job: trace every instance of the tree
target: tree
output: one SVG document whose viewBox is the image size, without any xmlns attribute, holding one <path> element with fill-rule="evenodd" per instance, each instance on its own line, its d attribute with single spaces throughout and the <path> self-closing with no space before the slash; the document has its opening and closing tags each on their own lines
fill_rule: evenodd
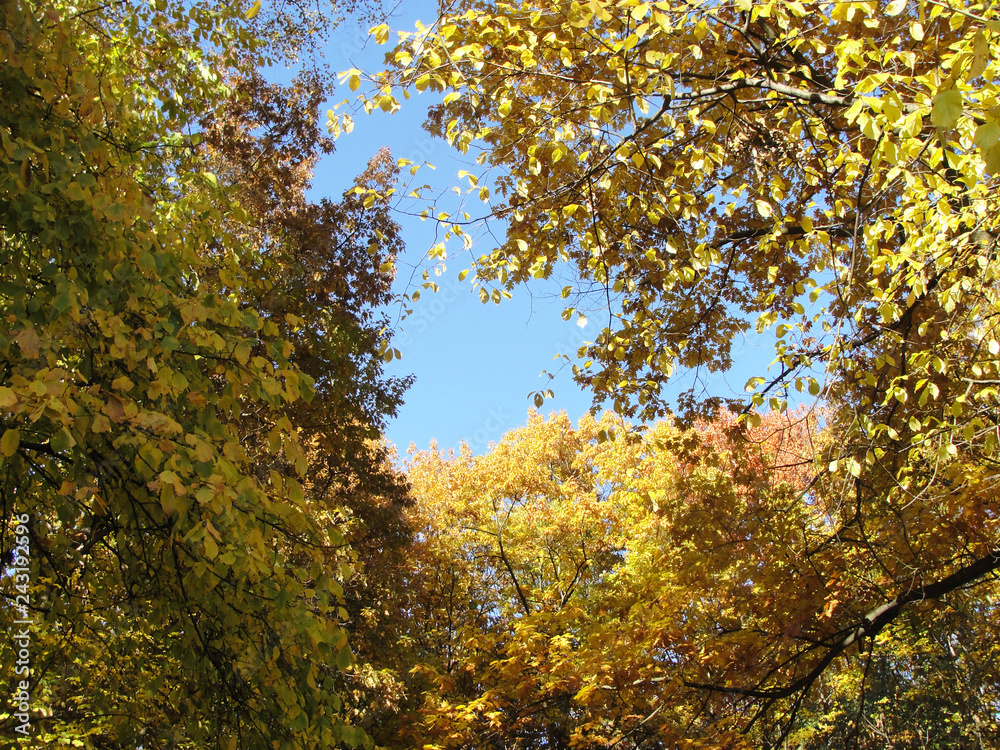
<svg viewBox="0 0 1000 750">
<path fill-rule="evenodd" d="M 238 74 L 231 87 L 243 94 L 227 103 L 224 113 L 207 127 L 206 142 L 212 162 L 233 186 L 240 204 L 256 219 L 252 225 L 236 222 L 234 228 L 244 244 L 264 251 L 243 260 L 253 264 L 251 277 L 257 281 L 250 304 L 278 322 L 281 337 L 295 344 L 292 361 L 313 380 L 312 399 L 289 404 L 283 412 L 296 428 L 309 462 L 304 491 L 312 515 L 344 534 L 343 543 L 328 551 L 328 569 L 343 572 L 342 623 L 349 632 L 355 664 L 331 672 L 348 721 L 371 732 L 388 717 L 393 687 L 371 663 L 392 658 L 385 652 L 387 615 L 395 606 L 398 556 L 410 539 L 401 514 L 408 501 L 407 489 L 380 439 L 385 418 L 394 412 L 410 379 L 386 379 L 381 371 L 388 343 L 389 321 L 378 309 L 389 301 L 394 259 L 402 248 L 398 225 L 390 218 L 387 200 L 369 201 L 355 195 L 312 202 L 305 197 L 317 158 L 333 151 L 333 142 L 321 134 L 316 113 L 329 92 L 329 77 L 309 67 L 287 86 L 268 83 L 256 72 Z M 244 445 L 254 444 L 259 476 L 288 462 L 268 447 L 275 420 L 258 415 L 240 424 Z M 399 172 L 386 149 L 381 149 L 354 182 L 367 189 L 388 190 Z"/>
<path fill-rule="evenodd" d="M 733 727 L 732 702 L 726 695 L 706 696 L 699 684 L 728 675 L 760 675 L 778 667 L 791 647 L 781 634 L 793 634 L 800 643 L 830 632 L 836 625 L 823 606 L 830 599 L 824 566 L 840 560 L 840 550 L 809 563 L 809 549 L 829 531 L 822 504 L 794 507 L 794 496 L 804 488 L 803 462 L 809 463 L 816 426 L 770 414 L 748 437 L 733 433 L 735 418 L 730 413 L 686 431 L 663 421 L 636 435 L 619 417 L 585 418 L 574 428 L 564 414 L 531 418 L 527 426 L 511 432 L 486 456 L 442 456 L 434 451 L 413 455 L 408 473 L 416 499 L 412 515 L 416 536 L 408 578 L 408 639 L 414 663 L 409 744 L 449 747 L 700 747 L 743 746 Z M 768 736 L 760 727 L 743 742 L 750 746 Z M 797 580 L 787 573 L 803 567 Z"/>
<path fill-rule="evenodd" d="M 0 721 L 5 737 L 54 746 L 120 747 L 302 747 L 361 744 L 364 734 L 345 722 L 342 670 L 351 665 L 344 590 L 353 560 L 346 535 L 363 541 L 362 525 L 349 526 L 347 514 L 379 498 L 386 518 L 398 513 L 403 488 L 376 441 L 383 418 L 395 409 L 403 383 L 385 380 L 381 370 L 382 325 L 373 312 L 387 291 L 398 240 L 382 205 L 365 207 L 359 199 L 311 205 L 301 196 L 322 141 L 303 118 L 320 85 L 306 75 L 282 121 L 277 96 L 253 71 L 308 38 L 310 18 L 294 21 L 230 4 L 75 5 L 3 2 L 0 38 L 0 141 L 4 154 L 0 180 L 0 419 L 0 476 L 5 574 L 0 651 L 5 674 L 14 675 L 20 651 L 15 620 L 30 620 L 27 718 L 5 709 Z M 359 182 L 369 187 L 385 183 L 384 157 Z M 284 24 L 281 40 L 270 35 L 276 23 Z"/>
<path fill-rule="evenodd" d="M 614 568 L 627 538 L 619 506 L 597 491 L 610 478 L 597 472 L 595 457 L 610 451 L 596 444 L 597 432 L 618 421 L 608 415 L 600 424 L 588 418 L 575 430 L 564 414 L 548 420 L 533 416 L 526 427 L 509 433 L 487 456 L 473 458 L 469 452 L 446 457 L 432 451 L 412 456 L 408 473 L 416 503 L 411 515 L 416 537 L 407 578 L 409 608 L 407 642 L 411 644 L 413 719 L 407 722 L 406 745 L 454 747 L 565 747 L 574 728 L 586 720 L 574 713 L 572 701 L 597 655 L 574 643 L 585 643 L 594 624 L 601 580 Z"/>
<path fill-rule="evenodd" d="M 914 638 L 922 629 L 889 627 L 919 601 L 939 602 L 993 578 L 1000 563 L 997 493 L 998 400 L 997 253 L 1000 150 L 996 79 L 1000 24 L 990 3 L 952 5 L 944 0 L 876 2 L 594 2 L 582 3 L 454 2 L 434 25 L 403 37 L 367 104 L 392 108 L 400 94 L 429 89 L 443 95 L 426 126 L 464 153 L 475 150 L 483 171 L 470 177 L 491 221 L 503 222 L 503 243 L 474 260 L 474 280 L 496 302 L 522 281 L 571 273 L 565 317 L 600 304 L 610 322 L 579 355 L 575 378 L 624 413 L 652 419 L 668 408 L 661 387 L 678 367 L 728 370 L 735 335 L 754 330 L 775 335 L 776 368 L 751 378 L 744 418 L 753 426 L 765 405 L 781 411 L 797 392 L 827 402 L 830 432 L 813 473 L 830 527 L 796 570 L 769 561 L 790 578 L 766 578 L 787 595 L 815 584 L 829 595 L 810 602 L 836 621 L 806 646 L 778 627 L 755 647 L 788 657 L 762 672 L 719 671 L 698 684 L 709 698 L 730 700 L 727 716 L 749 733 L 763 714 L 777 721 L 776 743 L 791 729 L 796 709 L 829 669 L 885 632 Z M 720 399 L 692 391 L 680 404 L 689 413 L 712 414 Z M 445 224 L 468 235 L 476 217 L 453 215 Z M 815 495 L 806 492 L 792 505 L 807 513 Z"/>
<path fill-rule="evenodd" d="M 970 597 L 964 594 L 950 598 L 949 605 L 929 614 L 908 612 L 891 628 L 904 631 L 890 634 L 868 661 L 857 660 L 821 684 L 812 705 L 806 708 L 802 729 L 792 739 L 803 748 L 982 748 L 995 746 L 1000 733 L 996 722 L 997 688 L 994 653 L 995 631 L 993 624 L 995 601 L 977 594 Z"/>
<path fill-rule="evenodd" d="M 486 456 L 416 453 L 408 466 L 416 504 L 408 513 L 416 533 L 404 586 L 406 605 L 399 636 L 401 672 L 410 671 L 405 730 L 380 734 L 378 742 L 388 747 L 433 746 L 455 748 L 532 747 L 761 747 L 791 742 L 800 747 L 993 747 L 996 740 L 995 587 L 949 594 L 945 606 L 908 609 L 854 659 L 833 661 L 809 692 L 755 696 L 704 688 L 722 682 L 765 683 L 770 675 L 794 676 L 806 656 L 837 635 L 851 592 L 869 577 L 852 547 L 824 544 L 832 530 L 826 497 L 815 491 L 809 504 L 795 499 L 808 485 L 818 426 L 800 413 L 791 418 L 769 413 L 750 433 L 738 431 L 735 414 L 724 413 L 687 430 L 665 420 L 636 433 L 618 417 L 584 418 L 575 428 L 564 415 L 532 416 L 527 426 L 508 433 Z"/>
</svg>

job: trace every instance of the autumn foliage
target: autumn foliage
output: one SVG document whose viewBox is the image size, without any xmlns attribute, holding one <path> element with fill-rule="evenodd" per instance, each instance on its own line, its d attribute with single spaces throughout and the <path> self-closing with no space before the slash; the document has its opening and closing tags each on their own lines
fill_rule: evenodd
<svg viewBox="0 0 1000 750">
<path fill-rule="evenodd" d="M 30 621 L 27 717 L 18 719 L 6 703 L 0 710 L 2 741 L 30 746 L 288 748 L 362 744 L 363 733 L 346 721 L 344 671 L 354 661 L 348 642 L 347 582 L 381 516 L 397 521 L 405 490 L 378 441 L 382 420 L 394 410 L 404 385 L 382 376 L 383 323 L 375 309 L 386 300 L 398 240 L 384 204 L 364 206 L 358 197 L 312 204 L 303 195 L 319 152 L 331 150 L 310 109 L 324 89 L 321 79 L 306 77 L 285 91 L 249 73 L 310 34 L 302 27 L 270 46 L 246 9 L 224 4 L 85 5 L 6 2 L 0 4 L 0 275 L 0 481 L 3 565 L 10 565 L 15 519 L 26 519 L 27 573 L 16 582 L 5 572 L 4 606 L 0 608 L 0 660 L 6 680 L 15 675 L 16 634 Z M 394 174 L 384 155 L 358 181 L 383 186 Z"/>
<path fill-rule="evenodd" d="M 564 278 L 565 319 L 599 310 L 607 325 L 575 353 L 575 380 L 624 415 L 649 420 L 672 415 L 665 385 L 679 369 L 730 371 L 736 337 L 756 334 L 774 341 L 774 365 L 747 379 L 747 402 L 728 401 L 739 425 L 727 426 L 719 395 L 683 394 L 676 406 L 707 454 L 675 443 L 630 456 L 622 468 L 604 468 L 601 457 L 631 450 L 628 440 L 593 445 L 593 497 L 608 494 L 588 533 L 611 544 L 607 572 L 594 572 L 594 607 L 556 606 L 583 557 L 577 541 L 521 559 L 505 536 L 523 513 L 536 530 L 538 477 L 507 497 L 485 478 L 469 500 L 490 523 L 470 538 L 497 548 L 464 555 L 505 586 L 509 626 L 481 660 L 515 682 L 470 681 L 471 698 L 443 697 L 427 725 L 458 746 L 481 730 L 500 744 L 618 744 L 737 746 L 825 743 L 988 746 L 996 740 L 992 674 L 976 633 L 988 634 L 1000 554 L 998 488 L 998 206 L 1000 26 L 993 3 L 906 2 L 657 2 L 595 0 L 559 3 L 447 3 L 437 23 L 402 33 L 360 104 L 392 111 L 405 96 L 435 92 L 426 127 L 476 163 L 455 181 L 466 200 L 457 211 L 416 188 L 426 216 L 462 238 L 479 229 L 496 242 L 471 256 L 469 272 L 484 301 L 501 301 L 535 279 Z M 748 433 L 805 399 L 821 420 L 791 442 L 760 444 L 768 460 L 753 457 L 731 435 Z M 978 698 L 945 719 L 926 696 L 951 679 L 977 684 Z M 616 508 L 646 496 L 653 512 L 615 541 Z M 602 629 L 599 666 L 583 672 L 587 628 Z M 521 440 L 510 438 L 488 458 L 465 461 L 470 470 L 488 466 Z M 926 657 L 941 665 L 932 676 L 915 665 Z M 776 458 L 792 444 L 802 460 Z M 615 603 L 599 598 L 618 580 Z M 344 79 L 357 89 L 364 78 L 355 70 Z M 647 557 L 629 544 L 650 538 Z M 672 422 L 639 432 L 682 429 Z"/>
<path fill-rule="evenodd" d="M 755 747 L 793 740 L 808 747 L 844 741 L 848 726 L 874 746 L 886 723 L 901 719 L 884 702 L 906 699 L 922 719 L 912 731 L 974 747 L 973 733 L 995 733 L 996 678 L 988 654 L 957 613 L 972 614 L 982 627 L 991 600 L 955 593 L 914 617 L 900 618 L 877 639 L 836 650 L 876 599 L 880 577 L 866 561 L 864 543 L 837 539 L 837 484 L 810 483 L 808 470 L 824 438 L 815 419 L 802 411 L 787 416 L 767 415 L 754 430 L 744 431 L 729 412 L 685 430 L 665 421 L 637 431 L 611 414 L 572 425 L 563 413 L 546 419 L 536 414 L 483 456 L 419 452 L 410 457 L 408 473 L 417 503 L 409 514 L 416 534 L 405 588 L 406 611 L 399 643 L 411 660 L 411 717 L 397 736 L 378 738 L 391 746 L 480 747 Z M 949 663 L 932 680 L 975 675 L 980 693 L 947 731 L 933 726 L 934 690 L 924 680 L 904 689 L 918 654 Z M 874 714 L 883 724 L 857 725 Z M 904 747 L 901 727 L 891 737 Z"/>
<path fill-rule="evenodd" d="M 8 706 L 0 706 L 3 741 L 44 747 L 304 750 L 311 747 L 499 748 L 1000 748 L 996 573 L 1000 570 L 1000 284 L 1000 21 L 993 3 L 938 0 L 446 2 L 436 23 L 400 35 L 383 72 L 342 74 L 360 109 L 393 111 L 413 93 L 435 93 L 426 127 L 477 165 L 460 173 L 458 212 L 431 199 L 416 209 L 469 250 L 475 230 L 498 240 L 469 259 L 468 276 L 484 302 L 500 302 L 536 279 L 566 278 L 564 320 L 598 310 L 607 324 L 574 354 L 575 380 L 616 411 L 579 420 L 535 414 L 482 455 L 417 451 L 401 462 L 380 436 L 410 381 L 388 378 L 395 260 L 403 248 L 395 207 L 402 165 L 382 149 L 343 197 L 311 199 L 312 170 L 349 122 L 332 110 L 324 133 L 318 110 L 335 84 L 315 58 L 334 11 L 306 3 L 151 2 L 107 4 L 0 0 L 0 550 L 3 554 L 0 666 L 7 676 L 18 662 L 15 624 L 31 620 L 30 739 Z M 730 371 L 736 337 L 757 334 L 774 340 L 774 365 L 748 379 L 746 402 L 690 391 L 671 405 L 665 385 L 678 370 Z M 291 82 L 273 83 L 262 71 L 280 62 L 302 63 Z"/>
</svg>

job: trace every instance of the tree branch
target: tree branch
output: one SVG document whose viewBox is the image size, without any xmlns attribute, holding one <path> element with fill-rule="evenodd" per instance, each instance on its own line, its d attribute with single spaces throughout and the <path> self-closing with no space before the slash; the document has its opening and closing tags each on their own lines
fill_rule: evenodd
<svg viewBox="0 0 1000 750">
<path fill-rule="evenodd" d="M 907 604 L 937 598 L 977 581 L 1000 567 L 1000 549 L 960 569 L 941 580 L 925 586 L 917 586 L 899 594 L 891 600 L 870 610 L 857 625 L 851 628 L 829 647 L 828 651 L 808 673 L 787 686 L 780 688 L 745 688 L 733 686 L 715 685 L 685 681 L 685 687 L 738 696 L 774 700 L 785 698 L 811 687 L 833 661 L 853 645 L 860 642 L 865 638 L 874 638 L 901 614 Z"/>
</svg>

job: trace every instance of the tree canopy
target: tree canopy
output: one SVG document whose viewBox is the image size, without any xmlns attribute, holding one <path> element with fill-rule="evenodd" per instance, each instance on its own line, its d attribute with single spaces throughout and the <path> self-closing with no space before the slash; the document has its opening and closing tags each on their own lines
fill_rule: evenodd
<svg viewBox="0 0 1000 750">
<path fill-rule="evenodd" d="M 390 110 L 415 91 L 436 96 L 426 127 L 480 167 L 460 174 L 463 209 L 425 206 L 449 237 L 497 236 L 468 269 L 483 301 L 501 301 L 534 280 L 566 279 L 563 314 L 607 321 L 572 363 L 575 379 L 616 412 L 580 420 L 535 415 L 482 456 L 416 452 L 400 470 L 380 434 L 409 381 L 385 376 L 392 328 L 384 314 L 402 238 L 392 211 L 402 165 L 382 149 L 339 200 L 308 196 L 316 160 L 335 149 L 317 114 L 334 83 L 316 56 L 335 11 L 299 1 L 278 5 L 177 0 L 115 4 L 0 0 L 0 550 L 3 557 L 0 664 L 12 676 L 29 653 L 30 738 L 17 711 L 0 709 L 3 737 L 50 746 L 249 749 L 365 746 L 447 748 L 997 747 L 996 618 L 1000 556 L 1000 352 L 997 242 L 1000 235 L 1000 18 L 991 2 L 735 0 L 447 1 L 434 24 L 402 35 L 360 106 Z M 663 386 L 680 370 L 730 371 L 735 336 L 771 335 L 776 361 L 748 381 L 746 401 L 693 389 L 672 405 Z M 268 64 L 304 61 L 288 83 L 267 80 Z M 364 75 L 351 69 L 342 80 L 356 90 Z M 332 134 L 352 125 L 331 113 Z"/>
<path fill-rule="evenodd" d="M 308 201 L 304 196 L 315 160 L 333 145 L 319 131 L 316 108 L 329 83 L 310 67 L 290 87 L 267 84 L 257 69 L 306 45 L 317 19 L 222 3 L 85 4 L 6 2 L 0 3 L 0 139 L 5 157 L 0 177 L 0 478 L 5 566 L 22 564 L 29 573 L 4 588 L 0 647 L 5 675 L 14 677 L 20 621 L 30 621 L 29 721 L 3 706 L 3 736 L 45 746 L 289 748 L 361 744 L 364 734 L 345 721 L 343 672 L 351 663 L 346 585 L 367 538 L 395 525 L 405 492 L 377 440 L 406 383 L 383 376 L 384 323 L 376 309 L 387 297 L 399 237 L 383 203 Z M 382 154 L 357 184 L 385 189 L 395 173 Z"/>
<path fill-rule="evenodd" d="M 610 307 L 612 323 L 584 353 L 578 381 L 613 399 L 617 410 L 655 417 L 664 409 L 659 386 L 680 367 L 728 368 L 734 333 L 774 328 L 781 374 L 755 383 L 758 405 L 788 389 L 830 394 L 845 388 L 850 364 L 884 349 L 898 365 L 872 363 L 881 388 L 861 396 L 876 406 L 927 368 L 908 368 L 909 380 L 899 378 L 906 332 L 935 317 L 927 306 L 940 302 L 942 320 L 971 322 L 983 367 L 989 367 L 993 332 L 975 325 L 989 318 L 998 140 L 994 83 L 997 23 L 978 5 L 954 9 L 939 2 L 693 3 L 595 2 L 554 4 L 453 3 L 435 25 L 404 35 L 370 103 L 392 107 L 400 92 L 431 90 L 445 94 L 426 126 L 463 152 L 474 152 L 484 171 L 469 180 L 494 187 L 476 191 L 507 232 L 502 246 L 476 259 L 476 279 L 508 288 L 569 265 L 581 280 L 566 296 L 596 292 Z M 454 217 L 459 228 L 476 217 Z"/>
<path fill-rule="evenodd" d="M 808 487 L 788 498 L 784 513 L 790 519 L 813 513 L 822 488 L 824 525 L 797 569 L 770 557 L 749 581 L 782 591 L 832 623 L 807 636 L 799 632 L 798 613 L 785 612 L 783 627 L 753 635 L 762 671 L 723 669 L 691 681 L 712 701 L 728 702 L 718 721 L 749 733 L 766 716 L 780 743 L 795 726 L 791 718 L 837 664 L 881 637 L 925 639 L 936 600 L 946 609 L 958 593 L 993 580 L 1000 561 L 998 530 L 998 183 L 1000 132 L 997 85 L 1000 21 L 992 4 L 925 0 L 882 2 L 644 2 L 633 0 L 551 3 L 448 2 L 435 24 L 404 33 L 365 97 L 365 106 L 394 109 L 402 97 L 427 90 L 438 97 L 425 126 L 481 166 L 461 175 L 466 209 L 448 214 L 432 203 L 424 212 L 456 235 L 469 236 L 479 222 L 501 240 L 474 258 L 471 271 L 484 300 L 500 301 L 523 282 L 570 275 L 564 318 L 597 309 L 608 324 L 576 354 L 575 379 L 622 414 L 649 420 L 670 411 L 663 386 L 680 368 L 730 370 L 734 338 L 749 331 L 774 337 L 775 365 L 749 379 L 747 400 L 728 402 L 749 429 L 761 423 L 766 409 L 783 412 L 795 401 L 825 405 L 826 432 L 814 455 Z M 723 400 L 695 388 L 678 403 L 687 419 L 714 415 Z M 819 584 L 828 593 L 822 603 L 799 594 Z M 993 606 L 987 592 L 975 610 Z"/>
<path fill-rule="evenodd" d="M 901 618 L 863 657 L 835 662 L 808 690 L 774 689 L 810 675 L 839 640 L 873 575 L 852 545 L 829 544 L 838 492 L 835 482 L 811 487 L 809 503 L 795 502 L 811 481 L 809 469 L 819 436 L 815 420 L 771 414 L 747 433 L 735 430 L 735 414 L 725 413 L 686 430 L 663 420 L 636 434 L 617 415 L 583 419 L 575 427 L 564 415 L 532 416 L 527 426 L 510 432 L 484 457 L 418 452 L 409 461 L 416 506 L 409 513 L 418 536 L 409 561 L 407 638 L 400 639 L 414 664 L 412 715 L 401 746 L 633 748 L 794 746 L 929 747 L 992 747 L 997 735 L 998 676 L 988 641 L 996 599 L 953 591 L 943 607 L 923 607 L 917 616 Z M 733 682 L 758 687 L 745 693 L 705 688 Z"/>
</svg>

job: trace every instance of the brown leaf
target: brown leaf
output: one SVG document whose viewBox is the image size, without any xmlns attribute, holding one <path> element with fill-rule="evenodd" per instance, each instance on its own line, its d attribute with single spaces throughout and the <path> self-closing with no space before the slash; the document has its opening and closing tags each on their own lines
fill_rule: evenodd
<svg viewBox="0 0 1000 750">
<path fill-rule="evenodd" d="M 18 343 L 24 355 L 30 359 L 38 358 L 41 341 L 34 329 L 29 327 L 23 330 L 15 336 L 14 340 Z"/>
<path fill-rule="evenodd" d="M 124 418 L 124 408 L 120 399 L 116 396 L 110 395 L 102 410 L 103 413 L 116 423 L 121 422 Z"/>
</svg>

